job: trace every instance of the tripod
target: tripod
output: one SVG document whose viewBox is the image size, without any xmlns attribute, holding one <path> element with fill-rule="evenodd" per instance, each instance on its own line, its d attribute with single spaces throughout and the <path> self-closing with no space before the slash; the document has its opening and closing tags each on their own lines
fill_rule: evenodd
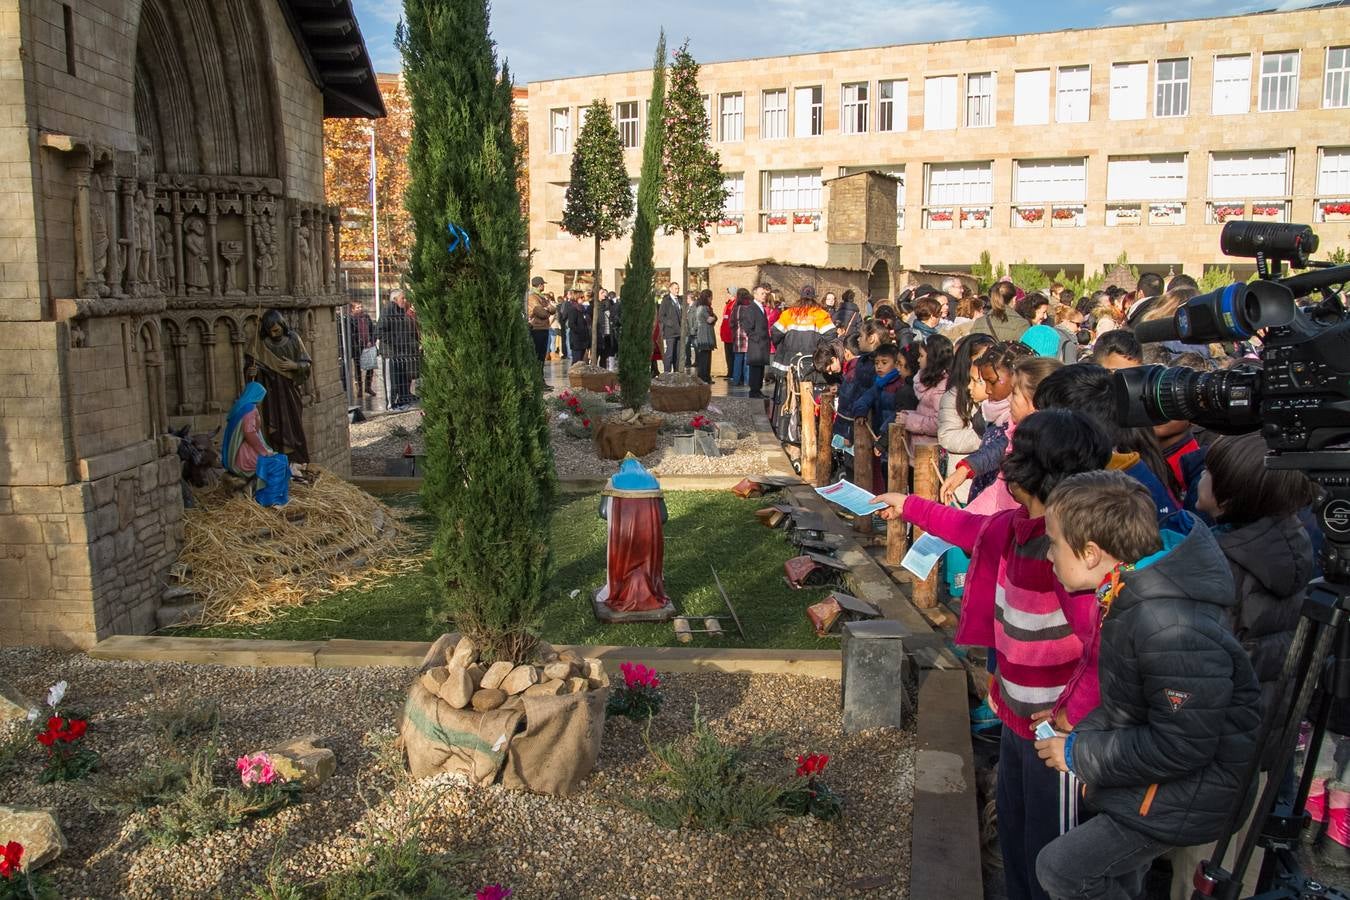
<svg viewBox="0 0 1350 900">
<path fill-rule="evenodd" d="M 1342 450 L 1268 455 L 1266 467 L 1301 470 L 1326 490 L 1317 512 L 1326 540 L 1321 556 L 1325 580 L 1312 582 L 1271 706 L 1261 723 L 1256 751 L 1244 772 L 1242 783 L 1251 787 L 1258 779 L 1263 752 L 1275 735 L 1278 751 L 1270 769 L 1270 777 L 1256 802 L 1251 821 L 1262 826 L 1249 829 L 1237 852 L 1231 872 L 1221 867 L 1231 841 L 1242 823 L 1246 791 L 1229 815 L 1211 858 L 1198 866 L 1192 900 L 1238 900 L 1244 875 L 1258 844 L 1268 849 L 1254 900 L 1350 899 L 1350 894 L 1305 878 L 1294 853 L 1305 818 L 1305 804 L 1313 778 L 1315 765 L 1333 703 L 1350 701 L 1350 458 Z M 1292 808 L 1275 809 L 1282 773 L 1288 771 L 1295 752 L 1300 725 L 1312 703 L 1319 680 L 1322 685 L 1321 699 L 1313 715 L 1313 729 L 1305 763 Z"/>
</svg>

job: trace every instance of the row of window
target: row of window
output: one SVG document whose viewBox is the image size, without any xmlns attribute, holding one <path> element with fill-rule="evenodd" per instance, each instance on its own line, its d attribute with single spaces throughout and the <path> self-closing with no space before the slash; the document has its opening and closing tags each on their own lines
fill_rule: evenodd
<svg viewBox="0 0 1350 900">
<path fill-rule="evenodd" d="M 1249 200 L 1253 215 L 1266 216 L 1268 221 L 1283 221 L 1292 191 L 1293 149 L 1245 151 L 1216 151 L 1209 154 L 1209 220 L 1218 222 L 1246 211 Z M 1125 224 L 1147 205 L 1155 222 L 1165 217 L 1172 225 L 1183 222 L 1187 188 L 1187 157 L 1186 153 L 1107 157 L 1108 224 Z M 1016 226 L 1038 223 L 1049 206 L 1065 220 L 1073 216 L 1080 225 L 1087 198 L 1087 157 L 1017 160 L 1013 164 L 1012 202 Z M 950 227 L 952 210 L 989 210 L 993 204 L 993 161 L 923 164 L 925 227 Z M 807 217 L 818 227 L 822 201 L 822 170 L 762 171 L 760 187 L 761 211 L 769 225 L 808 225 Z M 1350 147 L 1321 148 L 1318 157 L 1316 221 L 1350 218 Z M 723 181 L 728 193 L 722 225 L 740 231 L 746 211 L 745 173 L 729 173 Z M 867 170 L 879 171 L 897 178 L 898 225 L 903 226 L 907 181 L 905 165 L 885 167 L 841 166 L 840 176 Z"/>
<path fill-rule="evenodd" d="M 1052 105 L 1056 123 L 1089 122 L 1092 74 L 1088 64 L 1019 70 L 1014 73 L 1013 125 L 1042 125 L 1050 123 Z M 924 130 L 991 127 L 996 123 L 996 72 L 924 77 L 923 100 Z M 883 79 L 874 82 L 849 82 L 841 85 L 840 131 L 843 135 L 903 131 L 908 129 L 909 80 Z M 778 88 L 761 91 L 760 139 L 821 136 L 824 132 L 824 86 L 815 85 L 791 88 Z M 1260 53 L 1256 107 L 1261 113 L 1297 110 L 1300 50 Z M 1217 55 L 1213 62 L 1212 115 L 1246 114 L 1252 109 L 1253 54 Z M 1110 66 L 1108 113 L 1110 120 L 1142 120 L 1149 115 L 1149 63 L 1124 61 Z M 1152 115 L 1158 119 L 1190 115 L 1192 59 L 1158 59 L 1153 65 Z M 704 98 L 716 141 L 737 142 L 744 140 L 746 108 L 744 92 L 719 93 L 715 117 L 710 96 Z M 1350 46 L 1327 49 L 1322 102 L 1323 108 L 1350 108 Z M 639 102 L 626 100 L 613 106 L 623 147 L 637 148 L 640 140 Z M 550 109 L 550 153 L 571 153 L 571 108 Z M 964 97 L 959 91 L 964 76 Z"/>
</svg>

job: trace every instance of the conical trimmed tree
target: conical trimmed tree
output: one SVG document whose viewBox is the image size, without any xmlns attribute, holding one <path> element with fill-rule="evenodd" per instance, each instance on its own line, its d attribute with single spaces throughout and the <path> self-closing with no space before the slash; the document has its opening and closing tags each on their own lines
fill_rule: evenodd
<svg viewBox="0 0 1350 900">
<path fill-rule="evenodd" d="M 601 250 L 603 242 L 620 237 L 627 231 L 633 211 L 633 198 L 625 165 L 620 137 L 606 100 L 597 98 L 590 104 L 573 153 L 561 227 L 574 236 L 594 238 L 593 291 L 601 285 Z M 597 360 L 599 319 L 596 308 L 599 302 L 598 294 L 594 298 L 592 313 L 591 358 Z"/>
<path fill-rule="evenodd" d="M 652 335 L 656 311 L 655 296 L 654 236 L 658 221 L 663 162 L 666 47 L 665 36 L 662 30 L 657 46 L 652 71 L 653 80 L 638 191 L 636 217 L 621 293 L 622 327 L 620 332 L 619 371 L 622 405 L 637 411 L 647 402 L 651 379 Z"/>
<path fill-rule="evenodd" d="M 665 109 L 663 178 L 660 199 L 660 220 L 668 234 L 682 232 L 682 271 L 687 290 L 693 292 L 693 286 L 689 282 L 689 254 L 691 237 L 700 248 L 709 242 L 708 224 L 722 215 L 728 194 L 720 166 L 720 157 L 710 144 L 710 124 L 698 82 L 700 66 L 689 52 L 687 39 L 674 55 L 670 68 L 670 90 Z M 681 315 L 680 340 L 683 348 L 687 337 L 687 316 Z"/>
<path fill-rule="evenodd" d="M 411 184 L 404 200 L 413 218 L 415 241 L 408 286 L 423 334 L 421 381 L 428 460 L 422 498 L 437 527 L 433 548 L 434 569 L 454 626 L 502 658 L 522 659 L 535 641 L 529 631 L 540 609 L 550 561 L 548 530 L 557 487 L 542 396 L 542 374 L 532 351 L 521 311 L 527 288 L 526 230 L 517 192 L 518 154 L 511 135 L 512 85 L 506 66 L 497 66 L 486 0 L 405 0 L 405 18 L 398 35 L 413 112 L 413 132 L 408 157 Z M 468 242 L 451 247 L 450 224 L 468 234 Z"/>
</svg>

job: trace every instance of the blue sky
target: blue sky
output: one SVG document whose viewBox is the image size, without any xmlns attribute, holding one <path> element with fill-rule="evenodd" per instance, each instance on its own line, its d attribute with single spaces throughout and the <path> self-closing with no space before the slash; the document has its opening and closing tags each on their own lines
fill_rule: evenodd
<svg viewBox="0 0 1350 900">
<path fill-rule="evenodd" d="M 501 55 L 508 60 L 516 83 L 649 67 L 659 27 L 665 26 L 672 46 L 689 37 L 693 54 L 702 62 L 901 43 L 1228 15 L 1233 13 L 1314 5 L 1318 0 L 1023 0 L 1014 3 L 989 0 L 780 0 L 683 0 L 658 3 L 611 0 L 494 0 L 491 26 Z M 377 70 L 395 72 L 402 66 L 393 44 L 395 26 L 402 12 L 401 0 L 354 0 L 358 18 Z"/>
</svg>

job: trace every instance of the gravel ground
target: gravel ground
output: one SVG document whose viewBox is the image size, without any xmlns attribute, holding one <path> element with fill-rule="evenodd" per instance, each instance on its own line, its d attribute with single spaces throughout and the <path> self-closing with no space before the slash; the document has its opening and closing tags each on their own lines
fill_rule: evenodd
<svg viewBox="0 0 1350 900">
<path fill-rule="evenodd" d="M 722 396 L 714 398 L 706 415 L 715 421 L 735 423 L 740 437 L 734 451 L 715 458 L 681 455 L 674 453 L 674 429 L 688 424 L 695 413 L 657 414 L 671 425 L 659 435 L 657 451 L 642 457 L 642 463 L 658 475 L 689 474 L 714 474 L 737 475 L 762 474 L 769 471 L 769 457 L 760 449 L 754 430 L 754 414 L 764 410 L 762 401 Z M 350 426 L 353 475 L 385 475 L 387 459 L 401 459 L 406 445 L 411 443 L 415 454 L 423 453 L 422 435 L 416 431 L 422 415 L 420 410 L 387 414 Z M 560 426 L 559 412 L 549 408 L 552 444 L 559 476 L 565 478 L 605 478 L 617 471 L 618 461 L 600 460 L 595 454 L 592 439 L 568 436 Z M 575 391 L 584 396 L 599 397 L 584 391 Z"/>
<path fill-rule="evenodd" d="M 92 812 L 79 785 L 37 786 L 36 758 L 17 774 L 0 779 L 0 795 L 8 802 L 55 806 L 71 849 L 47 869 L 65 897 L 238 897 L 274 863 L 300 881 L 354 865 L 361 841 L 381 829 L 400 827 L 418 807 L 429 810 L 420 831 L 430 849 L 468 850 L 475 858 L 460 870 L 465 889 L 496 881 L 513 887 L 516 898 L 629 897 L 904 897 L 907 887 L 914 744 L 910 732 L 884 731 L 845 736 L 839 731 L 838 682 L 789 676 L 667 675 L 665 707 L 651 729 L 654 742 L 688 734 L 695 701 L 717 732 L 735 741 L 773 733 L 781 759 L 773 769 L 790 774 L 797 752 L 829 753 L 828 784 L 846 798 L 844 819 L 833 824 L 794 818 L 767 830 L 734 835 L 663 831 L 619 804 L 620 798 L 647 790 L 638 779 L 652 769 L 640 727 L 626 720 L 608 721 L 599 767 L 577 796 L 565 800 L 469 785 L 450 775 L 414 782 L 401 779 L 374 747 L 391 736 L 413 669 L 249 669 L 175 664 L 111 663 L 51 650 L 0 649 L 0 674 L 36 698 L 58 678 L 71 682 L 67 706 L 92 713 L 91 746 L 103 754 L 103 777 L 131 769 L 155 747 L 145 715 L 175 699 L 212 696 L 221 702 L 220 744 L 228 757 L 310 731 L 321 733 L 338 756 L 338 773 L 303 803 L 243 829 L 200 838 L 167 850 L 136 844 L 133 820 Z"/>
</svg>

